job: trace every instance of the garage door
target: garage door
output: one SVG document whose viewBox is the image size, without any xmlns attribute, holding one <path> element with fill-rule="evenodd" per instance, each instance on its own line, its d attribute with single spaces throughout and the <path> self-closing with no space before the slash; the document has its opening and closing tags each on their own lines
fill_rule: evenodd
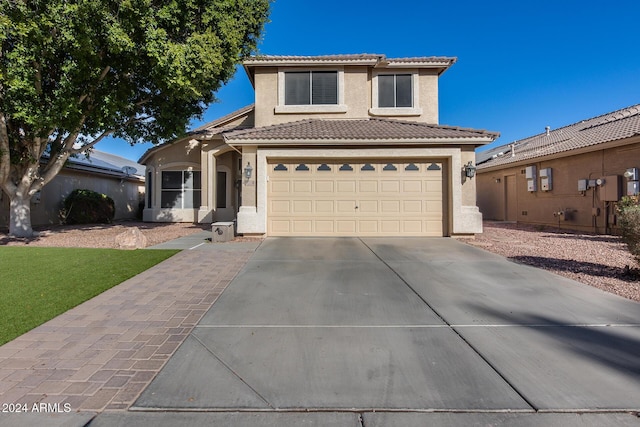
<svg viewBox="0 0 640 427">
<path fill-rule="evenodd" d="M 442 236 L 444 231 L 443 161 L 439 160 L 377 162 L 359 160 L 355 162 L 346 160 L 326 161 L 292 160 L 282 161 L 270 160 L 268 164 L 268 234 L 272 236 Z"/>
</svg>

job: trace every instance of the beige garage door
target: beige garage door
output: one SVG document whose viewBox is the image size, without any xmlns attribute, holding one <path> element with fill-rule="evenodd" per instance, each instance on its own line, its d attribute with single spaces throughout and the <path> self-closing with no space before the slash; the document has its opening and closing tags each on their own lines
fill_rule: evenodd
<svg viewBox="0 0 640 427">
<path fill-rule="evenodd" d="M 442 236 L 444 231 L 444 207 L 443 162 L 438 160 L 377 162 L 359 160 L 355 162 L 346 160 L 324 161 L 299 160 L 273 161 L 268 162 L 268 235 L 276 236 Z"/>
</svg>

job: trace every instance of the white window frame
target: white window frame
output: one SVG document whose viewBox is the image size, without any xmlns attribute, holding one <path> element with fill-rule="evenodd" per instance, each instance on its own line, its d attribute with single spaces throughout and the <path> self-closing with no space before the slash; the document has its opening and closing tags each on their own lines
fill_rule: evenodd
<svg viewBox="0 0 640 427">
<path fill-rule="evenodd" d="M 344 67 L 320 68 L 295 68 L 287 67 L 278 69 L 278 102 L 275 108 L 275 114 L 282 114 L 315 113 L 343 113 L 347 112 L 347 107 L 344 103 Z M 334 105 L 321 104 L 317 105 L 312 104 L 306 105 L 285 105 L 285 72 L 310 72 L 312 71 L 336 71 L 338 80 L 338 103 Z"/>
<path fill-rule="evenodd" d="M 420 103 L 419 96 L 420 91 L 419 84 L 419 74 L 418 70 L 398 70 L 383 69 L 379 70 L 374 70 L 372 76 L 372 106 L 369 110 L 369 114 L 376 116 L 418 116 L 422 115 L 422 108 L 419 107 Z M 378 75 L 405 75 L 409 73 L 412 77 L 412 103 L 413 107 L 395 107 L 391 108 L 387 107 L 383 108 L 378 107 L 379 102 L 378 85 Z"/>
<path fill-rule="evenodd" d="M 186 168 L 166 168 L 159 171 L 160 194 L 159 203 L 159 208 L 164 209 L 173 209 L 184 210 L 199 209 L 200 206 L 187 207 L 184 207 L 185 203 L 184 196 L 189 191 L 193 192 L 198 191 L 200 194 L 200 205 L 202 202 L 202 172 L 198 169 L 188 167 Z M 191 189 L 185 188 L 183 177 L 182 179 L 182 184 L 180 189 L 167 189 L 162 185 L 164 184 L 162 174 L 165 172 L 180 172 L 184 178 L 184 172 L 192 173 L 196 172 L 200 173 L 200 188 L 195 188 Z M 175 206 L 171 207 L 163 207 L 162 195 L 166 192 L 174 192 L 176 191 L 180 191 L 181 197 L 180 207 Z"/>
</svg>

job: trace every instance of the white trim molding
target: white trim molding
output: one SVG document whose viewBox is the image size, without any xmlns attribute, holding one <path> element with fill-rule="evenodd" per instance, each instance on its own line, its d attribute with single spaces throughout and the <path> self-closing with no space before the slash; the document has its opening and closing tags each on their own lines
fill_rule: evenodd
<svg viewBox="0 0 640 427">
<path fill-rule="evenodd" d="M 374 116 L 420 116 L 423 112 L 421 107 L 420 109 L 419 88 L 419 73 L 417 69 L 403 70 L 374 69 L 372 73 L 372 104 L 369 113 Z M 412 107 L 386 108 L 382 108 L 378 107 L 379 103 L 378 82 L 378 75 L 396 75 L 398 74 L 411 74 L 412 94 Z"/>
</svg>

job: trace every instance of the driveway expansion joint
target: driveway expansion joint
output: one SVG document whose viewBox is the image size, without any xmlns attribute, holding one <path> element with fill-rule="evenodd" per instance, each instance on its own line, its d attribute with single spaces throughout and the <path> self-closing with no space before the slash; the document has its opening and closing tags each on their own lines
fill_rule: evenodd
<svg viewBox="0 0 640 427">
<path fill-rule="evenodd" d="M 486 357 L 474 346 L 440 313 L 397 271 L 385 260 L 381 257 L 365 242 L 360 238 L 358 238 L 362 244 L 366 247 L 388 268 L 427 306 L 430 310 L 434 312 L 439 319 L 444 323 L 476 354 L 510 387 L 514 390 L 517 395 L 528 405 L 533 409 L 537 411 L 538 409 L 524 394 L 516 385 L 512 382 Z"/>
<path fill-rule="evenodd" d="M 198 338 L 197 334 L 193 333 L 190 335 L 208 352 L 217 360 L 235 377 L 244 384 L 260 399 L 271 408 L 275 407 L 260 393 L 252 386 L 237 372 L 227 363 L 218 356 L 217 354 Z"/>
</svg>

